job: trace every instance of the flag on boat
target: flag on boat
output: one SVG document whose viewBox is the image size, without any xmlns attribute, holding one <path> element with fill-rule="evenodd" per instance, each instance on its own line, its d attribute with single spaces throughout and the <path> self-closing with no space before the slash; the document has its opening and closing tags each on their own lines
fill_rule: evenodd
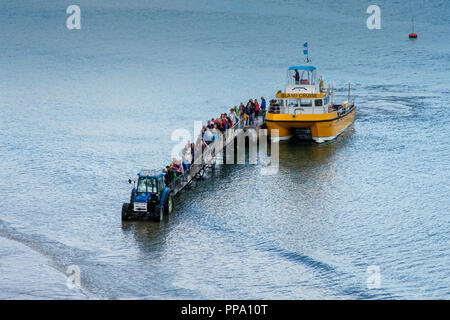
<svg viewBox="0 0 450 320">
<path fill-rule="evenodd" d="M 306 56 L 308 53 L 308 44 L 306 41 L 303 46 L 305 48 L 307 48 L 303 50 L 303 52 Z"/>
</svg>

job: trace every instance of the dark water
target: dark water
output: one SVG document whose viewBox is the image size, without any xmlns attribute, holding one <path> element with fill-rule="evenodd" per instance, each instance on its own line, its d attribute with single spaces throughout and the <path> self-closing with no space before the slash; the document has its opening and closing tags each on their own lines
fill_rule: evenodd
<svg viewBox="0 0 450 320">
<path fill-rule="evenodd" d="M 0 214 L 0 298 L 270 298 L 283 299 L 326 298 L 375 299 L 410 298 L 450 298 L 449 191 L 449 139 L 447 115 L 449 108 L 450 9 L 447 1 L 380 1 L 382 23 L 380 31 L 365 28 L 367 1 L 326 2 L 291 1 L 135 1 L 122 5 L 96 1 L 78 1 L 82 11 L 82 30 L 66 30 L 66 4 L 56 1 L 2 1 L 0 5 Z M 313 61 L 323 76 L 343 89 L 350 80 L 358 109 L 354 126 L 336 141 L 323 146 L 297 140 L 280 145 L 280 167 L 277 175 L 262 176 L 258 165 L 221 166 L 214 175 L 175 198 L 176 212 L 162 223 L 140 222 L 121 223 L 120 205 L 130 197 L 126 180 L 142 168 L 161 168 L 170 158 L 173 142 L 170 134 L 178 128 L 193 130 L 194 120 L 208 119 L 249 98 L 270 97 L 284 85 L 286 67 L 302 62 L 301 44 L 308 40 Z M 82 290 L 67 290 L 65 272 L 68 265 L 80 266 Z M 367 266 L 380 267 L 381 288 L 367 289 Z M 419 39 L 408 40 L 413 15 Z M 346 89 L 338 90 L 338 100 L 345 99 Z"/>
</svg>

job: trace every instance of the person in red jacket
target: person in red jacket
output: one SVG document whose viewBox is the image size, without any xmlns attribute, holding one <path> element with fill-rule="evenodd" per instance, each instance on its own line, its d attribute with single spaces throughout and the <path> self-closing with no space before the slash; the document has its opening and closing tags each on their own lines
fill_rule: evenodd
<svg viewBox="0 0 450 320">
<path fill-rule="evenodd" d="M 255 97 L 253 104 L 254 102 L 255 108 L 255 119 L 257 120 L 259 115 L 260 107 L 258 102 L 256 98 Z"/>
<path fill-rule="evenodd" d="M 217 125 L 217 129 L 221 132 L 223 133 L 225 130 L 224 124 L 223 123 L 221 119 L 219 118 L 217 118 L 215 124 Z"/>
<path fill-rule="evenodd" d="M 229 129 L 231 126 L 231 125 L 227 118 L 226 113 L 222 114 L 221 113 L 221 117 L 222 123 L 225 128 L 225 129 Z"/>
</svg>

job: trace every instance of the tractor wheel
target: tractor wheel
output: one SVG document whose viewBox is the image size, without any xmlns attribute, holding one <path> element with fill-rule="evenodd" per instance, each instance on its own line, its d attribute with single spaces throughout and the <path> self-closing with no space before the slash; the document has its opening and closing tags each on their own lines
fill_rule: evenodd
<svg viewBox="0 0 450 320">
<path fill-rule="evenodd" d="M 130 211 L 130 207 L 129 203 L 123 203 L 122 210 L 122 220 L 129 220 L 131 217 Z"/>
<path fill-rule="evenodd" d="M 158 222 L 159 222 L 163 220 L 164 212 L 164 208 L 163 206 L 159 206 L 155 208 L 155 221 Z"/>
<path fill-rule="evenodd" d="M 167 216 L 168 215 L 172 214 L 173 210 L 174 204 L 172 193 L 170 193 L 167 198 L 166 202 L 164 206 L 164 212 Z"/>
</svg>

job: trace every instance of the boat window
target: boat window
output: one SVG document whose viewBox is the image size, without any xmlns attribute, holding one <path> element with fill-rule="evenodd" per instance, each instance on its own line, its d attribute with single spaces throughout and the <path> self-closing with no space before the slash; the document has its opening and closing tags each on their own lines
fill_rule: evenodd
<svg viewBox="0 0 450 320">
<path fill-rule="evenodd" d="M 286 106 L 291 107 L 298 107 L 298 100 L 293 99 L 289 99 L 288 101 L 288 105 Z"/>
<path fill-rule="evenodd" d="M 324 100 L 324 103 L 327 104 L 329 103 L 329 96 L 326 96 Z"/>
<path fill-rule="evenodd" d="M 312 106 L 312 100 L 310 99 L 301 99 L 301 106 L 308 107 L 308 106 Z"/>
<path fill-rule="evenodd" d="M 278 99 L 277 102 L 281 108 L 282 107 L 284 106 L 284 100 L 282 99 Z"/>
<path fill-rule="evenodd" d="M 322 106 L 323 105 L 322 100 L 323 99 L 315 99 L 315 104 L 314 102 L 315 106 Z"/>
</svg>

